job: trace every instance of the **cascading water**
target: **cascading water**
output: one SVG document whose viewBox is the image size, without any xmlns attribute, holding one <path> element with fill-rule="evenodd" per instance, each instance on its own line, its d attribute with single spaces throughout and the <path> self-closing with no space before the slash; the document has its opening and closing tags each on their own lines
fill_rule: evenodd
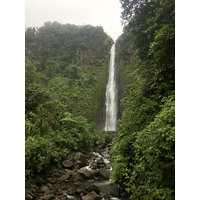
<svg viewBox="0 0 200 200">
<path fill-rule="evenodd" d="M 116 75 L 115 56 L 115 44 L 113 44 L 113 45 L 110 52 L 110 59 L 109 70 L 109 74 L 107 86 L 106 91 L 106 115 L 105 126 L 104 130 L 107 131 L 116 131 L 117 113 L 117 90 L 116 79 Z"/>
</svg>

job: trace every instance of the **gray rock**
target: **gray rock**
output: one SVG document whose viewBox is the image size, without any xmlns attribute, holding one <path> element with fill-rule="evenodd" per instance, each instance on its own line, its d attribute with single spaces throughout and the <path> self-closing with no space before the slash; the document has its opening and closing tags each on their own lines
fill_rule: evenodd
<svg viewBox="0 0 200 200">
<path fill-rule="evenodd" d="M 47 186 L 42 186 L 41 189 L 41 191 L 46 193 L 47 191 L 48 193 L 49 189 Z"/>
<path fill-rule="evenodd" d="M 60 197 L 59 195 L 59 200 L 68 200 L 67 195 L 61 195 Z"/>
<path fill-rule="evenodd" d="M 66 168 L 71 168 L 73 166 L 73 162 L 69 160 L 66 160 L 62 161 L 63 166 Z"/>
<path fill-rule="evenodd" d="M 109 170 L 104 168 L 100 168 L 98 172 L 99 174 L 104 180 L 108 180 L 110 177 L 110 171 Z"/>
<path fill-rule="evenodd" d="M 67 192 L 68 195 L 73 195 L 77 192 L 76 191 L 75 187 L 72 187 L 68 189 Z"/>
<path fill-rule="evenodd" d="M 80 175 L 79 173 L 75 172 L 76 173 L 72 174 L 72 179 L 74 183 L 74 184 L 78 182 L 82 182 L 84 180 Z"/>
<path fill-rule="evenodd" d="M 94 191 L 84 196 L 83 195 L 81 199 L 84 200 L 101 200 L 101 197 L 98 195 L 94 192 Z"/>
<path fill-rule="evenodd" d="M 86 191 L 88 192 L 92 192 L 93 191 L 97 193 L 98 194 L 100 194 L 100 191 L 98 187 L 92 183 L 87 183 L 85 186 Z"/>
<path fill-rule="evenodd" d="M 42 196 L 41 199 L 44 200 L 53 200 L 54 198 L 54 196 L 52 195 L 44 195 L 46 196 Z"/>
<path fill-rule="evenodd" d="M 106 166 L 106 165 L 103 159 L 101 157 L 98 161 L 97 159 L 97 162 L 96 162 L 99 167 L 103 167 Z"/>
<path fill-rule="evenodd" d="M 33 198 L 33 196 L 29 194 L 26 194 L 25 196 L 25 200 L 32 200 Z"/>
<path fill-rule="evenodd" d="M 74 158 L 75 161 L 80 161 L 80 162 L 82 166 L 86 166 L 87 164 L 87 160 L 85 156 L 85 155 L 80 152 L 76 154 Z"/>
<path fill-rule="evenodd" d="M 78 173 L 82 176 L 81 177 L 85 179 L 93 178 L 94 174 L 94 173 L 88 170 L 84 167 L 79 170 L 78 169 Z"/>
<path fill-rule="evenodd" d="M 96 164 L 95 162 L 91 164 L 91 168 L 93 169 L 97 169 L 98 167 L 97 162 Z"/>
<path fill-rule="evenodd" d="M 120 190 L 117 189 L 113 190 L 110 194 L 114 197 L 118 197 L 119 195 L 119 191 Z"/>
<path fill-rule="evenodd" d="M 76 194 L 80 195 L 78 196 L 83 196 L 84 194 L 88 194 L 87 193 L 83 184 L 76 189 Z"/>
<path fill-rule="evenodd" d="M 67 174 L 62 176 L 57 180 L 60 182 L 62 182 L 68 180 L 70 178 L 70 174 Z"/>
<path fill-rule="evenodd" d="M 84 167 L 84 165 L 80 160 L 75 160 L 74 163 L 74 168 L 77 169 L 81 169 L 79 168 Z"/>
</svg>

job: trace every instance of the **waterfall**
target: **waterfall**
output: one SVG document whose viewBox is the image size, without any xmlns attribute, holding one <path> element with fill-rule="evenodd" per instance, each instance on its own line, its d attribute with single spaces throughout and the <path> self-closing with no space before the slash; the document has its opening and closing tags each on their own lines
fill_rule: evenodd
<svg viewBox="0 0 200 200">
<path fill-rule="evenodd" d="M 104 130 L 107 131 L 116 131 L 117 113 L 117 92 L 116 79 L 116 75 L 115 56 L 115 45 L 114 43 L 110 51 L 110 57 L 109 72 L 108 81 L 106 91 L 106 115 L 105 126 Z"/>
</svg>

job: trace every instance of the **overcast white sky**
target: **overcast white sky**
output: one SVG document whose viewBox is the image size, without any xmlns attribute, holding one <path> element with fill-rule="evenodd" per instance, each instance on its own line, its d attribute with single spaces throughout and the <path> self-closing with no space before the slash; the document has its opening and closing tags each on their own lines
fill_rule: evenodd
<svg viewBox="0 0 200 200">
<path fill-rule="evenodd" d="M 120 16 L 121 12 L 121 5 L 119 0 L 25 0 L 26 6 L 25 20 L 25 24 L 26 28 L 29 27 L 39 27 L 43 25 L 47 21 L 56 21 L 60 23 L 64 24 L 68 23 L 77 25 L 90 24 L 95 26 L 100 25 L 103 27 L 105 32 L 110 35 L 115 41 L 122 32 L 122 29 Z"/>
</svg>

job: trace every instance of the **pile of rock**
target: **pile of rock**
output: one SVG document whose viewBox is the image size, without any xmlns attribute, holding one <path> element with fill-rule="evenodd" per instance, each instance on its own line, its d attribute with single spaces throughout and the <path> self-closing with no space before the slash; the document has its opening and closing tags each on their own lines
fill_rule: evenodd
<svg viewBox="0 0 200 200">
<path fill-rule="evenodd" d="M 72 199 L 77 200 L 92 200 L 109 199 L 114 191 L 107 193 L 102 193 L 101 189 L 97 183 L 110 179 L 110 172 L 111 166 L 109 162 L 110 157 L 109 152 L 109 148 L 104 144 L 99 143 L 95 151 L 98 152 L 86 152 L 84 153 L 80 152 L 73 156 L 71 155 L 62 161 L 62 164 L 64 168 L 63 170 L 53 170 L 49 172 L 43 180 L 32 188 L 26 191 L 26 200 L 36 199 L 41 200 L 68 200 Z M 115 195 L 119 193 L 115 191 Z M 106 147 L 103 150 L 102 147 Z"/>
</svg>

